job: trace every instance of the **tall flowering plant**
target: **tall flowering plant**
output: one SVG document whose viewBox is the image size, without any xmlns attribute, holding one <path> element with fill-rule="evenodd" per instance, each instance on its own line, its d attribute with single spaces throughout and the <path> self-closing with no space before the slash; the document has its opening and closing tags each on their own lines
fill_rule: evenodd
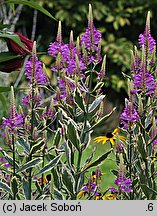
<svg viewBox="0 0 157 216">
<path fill-rule="evenodd" d="M 118 193 L 117 199 L 155 199 L 157 194 L 156 191 L 156 162 L 157 124 L 156 118 L 157 94 L 156 58 L 155 60 L 156 48 L 156 43 L 151 34 L 150 25 L 150 12 L 148 12 L 144 33 L 139 35 L 139 46 L 140 50 L 139 52 L 136 46 L 134 51 L 131 51 L 131 60 L 130 75 L 125 75 L 128 79 L 128 97 L 125 101 L 125 106 L 120 118 L 120 127 L 116 129 L 112 133 L 105 136 L 96 137 L 95 141 L 98 142 L 102 141 L 104 145 L 108 139 L 111 144 L 115 144 L 116 148 L 115 156 L 119 170 L 111 170 L 116 176 L 114 183 L 118 188 L 112 188 L 113 194 L 116 189 Z M 121 137 L 120 134 L 121 132 L 125 138 Z"/>
<path fill-rule="evenodd" d="M 107 152 L 105 152 L 97 159 L 93 161 L 94 149 L 89 158 L 83 163 L 85 150 L 88 146 L 90 142 L 92 133 L 96 128 L 101 126 L 111 115 L 114 110 L 105 116 L 99 110 L 105 96 L 100 89 L 104 83 L 105 74 L 106 55 L 102 62 L 101 49 L 101 33 L 96 29 L 94 25 L 91 4 L 89 7 L 88 26 L 85 33 L 74 42 L 73 32 L 70 33 L 69 44 L 64 44 L 62 37 L 62 33 L 61 22 L 59 22 L 57 36 L 55 42 L 51 42 L 48 49 L 48 54 L 55 60 L 51 68 L 52 72 L 56 74 L 57 80 L 57 86 L 51 86 L 51 82 L 44 72 L 46 68 L 38 58 L 36 51 L 36 44 L 34 41 L 32 51 L 24 66 L 25 74 L 28 81 L 28 93 L 22 97 L 22 105 L 19 109 L 20 113 L 16 112 L 13 94 L 13 86 L 11 89 L 11 112 L 8 118 L 4 119 L 1 129 L 6 141 L 6 145 L 10 146 L 13 157 L 7 154 L 7 146 L 2 152 L 1 163 L 8 162 L 7 179 L 5 178 L 0 182 L 1 194 L 1 198 L 20 199 L 78 199 L 82 188 L 87 188 L 91 184 L 96 185 L 92 193 L 89 192 L 91 199 L 95 199 L 99 193 L 98 181 L 102 175 L 98 168 L 96 170 L 96 177 L 91 177 L 91 182 L 85 187 L 85 183 L 86 174 L 90 168 L 99 166 L 107 157 L 111 153 L 112 148 Z M 44 104 L 44 91 L 46 93 L 49 104 Z M 101 64 L 100 71 L 95 69 Z"/>
</svg>

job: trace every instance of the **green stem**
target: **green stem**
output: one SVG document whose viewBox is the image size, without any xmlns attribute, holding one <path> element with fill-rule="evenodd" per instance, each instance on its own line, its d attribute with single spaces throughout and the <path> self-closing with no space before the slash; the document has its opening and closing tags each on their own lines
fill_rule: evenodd
<svg viewBox="0 0 157 216">
<path fill-rule="evenodd" d="M 34 100 L 33 102 L 34 96 L 34 85 L 32 85 L 32 103 L 31 118 L 31 137 L 33 141 L 33 137 L 34 121 L 35 117 L 34 110 Z M 28 195 L 29 193 L 28 199 L 31 200 L 32 186 L 32 168 L 30 168 L 29 171 L 29 175 L 28 179 L 29 185 L 28 192 L 29 190 Z M 29 161 L 33 160 L 32 159 L 32 153 L 30 153 L 29 157 Z M 32 141 L 31 143 L 30 141 L 30 151 L 33 145 Z M 34 82 L 33 80 L 32 82 Z"/>
<path fill-rule="evenodd" d="M 44 147 L 43 151 L 42 154 L 43 152 L 42 159 L 43 159 L 42 164 L 42 169 L 45 165 L 45 147 Z M 42 174 L 42 185 L 41 186 L 43 190 L 44 187 L 44 183 L 43 185 L 44 179 L 44 174 Z"/>
<path fill-rule="evenodd" d="M 12 140 L 13 154 L 13 176 L 17 175 L 16 174 L 16 169 L 15 166 L 16 168 L 15 162 L 16 158 L 15 160 L 15 143 L 14 134 L 12 134 Z"/>
<path fill-rule="evenodd" d="M 129 166 L 129 176 L 131 180 L 132 178 L 132 145 L 131 141 L 132 143 L 131 130 L 131 126 L 129 126 L 129 143 L 128 152 Z M 130 192 L 130 200 L 132 200 L 132 192 Z"/>
<path fill-rule="evenodd" d="M 15 162 L 16 164 L 15 150 L 15 138 L 13 133 L 12 135 L 12 145 L 13 151 L 12 149 L 13 153 L 13 176 L 17 175 L 16 174 L 16 166 Z M 16 200 L 16 195 L 17 194 L 13 193 L 13 200 Z"/>
</svg>

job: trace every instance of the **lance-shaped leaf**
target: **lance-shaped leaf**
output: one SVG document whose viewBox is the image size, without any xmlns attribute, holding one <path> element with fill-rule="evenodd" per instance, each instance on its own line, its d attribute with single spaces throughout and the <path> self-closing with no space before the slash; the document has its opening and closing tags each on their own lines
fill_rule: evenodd
<svg viewBox="0 0 157 216">
<path fill-rule="evenodd" d="M 5 38 L 10 39 L 12 40 L 25 50 L 29 53 L 29 49 L 28 51 L 26 48 L 21 41 L 19 36 L 15 34 L 7 33 L 3 34 L 5 33 L 0 33 L 0 39 L 3 38 L 1 39 Z"/>
<path fill-rule="evenodd" d="M 23 186 L 24 194 L 27 201 L 29 198 L 29 185 L 28 181 L 24 179 L 23 184 Z"/>
<path fill-rule="evenodd" d="M 76 129 L 72 123 L 71 121 L 70 121 L 67 126 L 67 137 L 71 143 L 75 146 L 78 151 L 80 151 L 80 140 Z"/>
<path fill-rule="evenodd" d="M 0 182 L 0 188 L 10 193 L 11 193 L 11 189 L 6 183 Z"/>
<path fill-rule="evenodd" d="M 98 107 L 105 97 L 105 95 L 102 95 L 100 96 L 94 100 L 90 106 L 89 107 L 88 112 L 91 113 L 92 112 Z"/>
<path fill-rule="evenodd" d="M 55 188 L 54 189 L 54 193 L 53 194 L 55 199 L 58 200 L 65 200 L 65 199 L 61 191 L 60 191 Z"/>
<path fill-rule="evenodd" d="M 8 155 L 5 151 L 1 151 L 5 157 L 5 158 L 10 165 L 13 166 L 14 163 L 13 158 Z M 15 161 L 15 168 L 18 169 L 19 167 L 19 166 Z"/>
<path fill-rule="evenodd" d="M 89 169 L 89 168 L 97 166 L 101 164 L 108 156 L 112 151 L 114 149 L 110 149 L 109 151 L 105 153 L 93 162 L 88 164 L 83 171 L 83 172 Z"/>
<path fill-rule="evenodd" d="M 104 83 L 105 82 L 101 82 L 97 83 L 97 84 L 91 92 L 92 93 L 93 93 L 99 89 L 101 89 L 103 87 Z"/>
<path fill-rule="evenodd" d="M 143 160 L 144 158 L 144 161 L 147 157 L 147 153 L 145 147 L 146 146 L 145 143 L 143 136 L 140 134 L 139 133 L 137 144 L 138 150 L 142 157 Z"/>
<path fill-rule="evenodd" d="M 75 92 L 75 97 L 74 97 L 76 105 L 80 108 L 81 108 L 81 110 L 85 112 L 86 111 L 84 101 L 82 96 L 79 90 L 77 89 Z"/>
<path fill-rule="evenodd" d="M 46 172 L 54 168 L 59 162 L 63 154 L 61 154 L 56 157 L 46 165 L 45 166 L 45 167 L 40 170 L 36 175 L 36 176 Z"/>
<path fill-rule="evenodd" d="M 33 8 L 34 9 L 38 10 L 49 17 L 55 20 L 56 20 L 48 11 L 41 6 L 35 2 L 34 1 L 20 0 L 8 0 L 8 3 L 17 4 L 22 4 Z"/>
<path fill-rule="evenodd" d="M 35 158 L 37 159 L 34 159 L 26 163 L 20 168 L 17 170 L 16 169 L 16 173 L 18 173 L 30 168 L 40 163 L 41 162 L 40 158 Z"/>
<path fill-rule="evenodd" d="M 62 178 L 63 183 L 67 189 L 70 193 L 71 194 L 75 194 L 74 187 L 75 183 L 75 179 L 74 178 L 70 172 L 70 171 L 66 169 L 63 171 Z"/>
<path fill-rule="evenodd" d="M 53 145 L 57 146 L 55 147 L 58 148 L 60 143 L 61 137 L 61 133 L 59 127 L 57 131 L 55 134 L 53 141 Z"/>
<path fill-rule="evenodd" d="M 14 195 L 16 195 L 18 192 L 18 185 L 17 178 L 15 175 L 11 180 L 11 189 Z"/>
<path fill-rule="evenodd" d="M 10 52 L 1 52 L 0 55 L 0 63 L 11 60 L 18 58 L 20 55 L 15 55 Z"/>
<path fill-rule="evenodd" d="M 117 108 L 113 108 L 113 110 L 108 114 L 103 117 L 89 129 L 87 130 L 90 131 L 98 127 L 101 127 L 104 123 L 112 114 L 115 110 Z"/>
<path fill-rule="evenodd" d="M 10 87 L 0 86 L 0 90 L 1 94 L 3 92 L 8 92 L 12 89 Z"/>
<path fill-rule="evenodd" d="M 42 140 L 44 139 L 40 140 L 37 144 L 33 145 L 30 151 L 30 154 L 33 154 L 39 151 L 40 151 L 41 148 L 44 144 L 44 140 Z"/>
<path fill-rule="evenodd" d="M 151 199 L 150 198 L 153 194 L 156 195 L 157 195 L 157 191 L 154 190 L 145 184 L 141 184 L 141 187 L 143 191 L 147 198 L 147 199 Z"/>
<path fill-rule="evenodd" d="M 29 142 L 24 140 L 23 138 L 19 137 L 18 136 L 18 141 L 17 139 L 18 144 L 22 146 L 24 150 L 28 153 L 30 152 L 30 143 Z"/>
</svg>

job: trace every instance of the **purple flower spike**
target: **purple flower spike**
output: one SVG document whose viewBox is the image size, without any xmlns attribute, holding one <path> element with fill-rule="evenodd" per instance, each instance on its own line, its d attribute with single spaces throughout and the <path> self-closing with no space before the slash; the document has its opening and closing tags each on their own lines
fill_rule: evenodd
<svg viewBox="0 0 157 216">
<path fill-rule="evenodd" d="M 132 192 L 132 183 L 130 178 L 126 178 L 124 174 L 123 173 L 119 173 L 116 180 L 115 179 L 114 184 L 115 184 L 119 187 L 119 191 L 120 190 L 123 192 L 129 193 Z"/>
<path fill-rule="evenodd" d="M 144 33 L 139 35 L 139 44 L 142 51 L 142 47 L 144 44 L 144 48 L 147 49 L 148 46 L 148 49 L 149 53 L 152 53 L 156 44 L 155 40 L 154 39 L 151 35 L 150 26 L 150 12 L 148 12 L 146 23 L 145 29 Z"/>
<path fill-rule="evenodd" d="M 136 74 L 133 75 L 134 81 L 134 85 L 135 89 L 141 90 L 141 91 L 145 90 L 145 94 L 147 95 L 154 94 L 154 93 L 156 86 L 154 77 L 147 71 L 145 72 L 147 73 L 144 73 L 142 67 L 140 71 L 140 72 Z"/>
<path fill-rule="evenodd" d="M 37 58 L 36 56 L 35 60 L 33 60 L 34 58 L 32 57 L 26 62 L 25 67 L 25 74 L 28 79 L 32 80 L 33 76 L 34 77 L 37 84 L 40 85 L 46 85 L 48 82 L 48 78 L 44 73 L 42 69 L 42 64 Z"/>
<path fill-rule="evenodd" d="M 123 113 L 120 115 L 120 119 L 123 121 L 120 123 L 123 123 L 125 128 L 127 129 L 128 125 L 128 123 L 132 123 L 138 121 L 139 119 L 139 115 L 135 108 L 135 106 L 131 103 L 133 102 L 128 102 L 128 103 L 124 109 Z"/>
<path fill-rule="evenodd" d="M 8 117 L 2 122 L 2 126 L 0 127 L 4 130 L 5 130 L 7 126 L 8 128 L 8 132 L 11 133 L 17 134 L 17 128 L 22 126 L 23 124 L 23 116 L 22 114 L 18 114 L 16 110 L 14 99 L 14 90 L 12 86 L 11 89 L 11 96 L 10 109 L 10 113 Z M 5 135 L 4 133 L 3 135 Z"/>
<path fill-rule="evenodd" d="M 148 32 L 147 36 L 145 32 L 144 33 L 139 35 L 139 39 L 138 40 L 140 47 L 141 51 L 142 49 L 143 44 L 146 49 L 148 43 L 148 45 L 150 54 L 151 53 L 152 53 L 156 44 L 156 43 L 153 37 L 152 37 L 150 32 Z"/>
</svg>

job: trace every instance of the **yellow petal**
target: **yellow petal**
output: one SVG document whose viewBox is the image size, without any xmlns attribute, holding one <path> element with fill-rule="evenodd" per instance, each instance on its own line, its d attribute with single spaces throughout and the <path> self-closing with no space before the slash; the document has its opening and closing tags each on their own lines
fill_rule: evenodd
<svg viewBox="0 0 157 216">
<path fill-rule="evenodd" d="M 112 145 L 114 145 L 114 139 L 115 141 L 114 137 L 109 139 Z"/>
<path fill-rule="evenodd" d="M 103 142 L 105 141 L 106 143 L 106 138 L 108 137 L 105 136 L 101 136 L 97 137 L 93 140 L 98 143 L 101 142 L 105 143 Z"/>
<path fill-rule="evenodd" d="M 111 133 L 113 134 L 121 132 L 120 131 L 120 129 L 119 128 L 115 128 L 113 132 Z"/>
</svg>

